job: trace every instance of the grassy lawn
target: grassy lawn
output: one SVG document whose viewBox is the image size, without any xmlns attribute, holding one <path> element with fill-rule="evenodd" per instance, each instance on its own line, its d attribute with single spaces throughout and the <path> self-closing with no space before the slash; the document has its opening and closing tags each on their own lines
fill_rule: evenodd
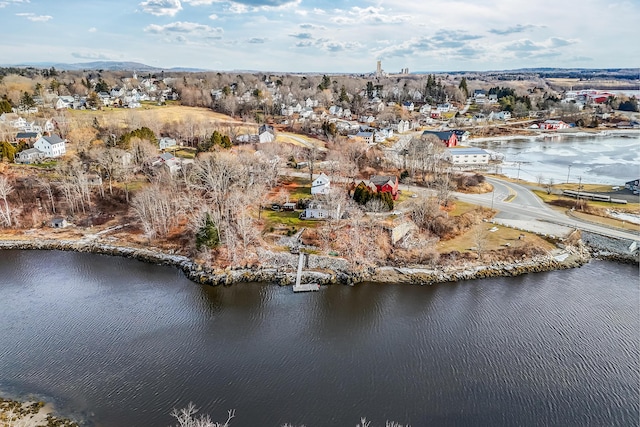
<svg viewBox="0 0 640 427">
<path fill-rule="evenodd" d="M 463 202 L 461 201 L 456 201 L 455 204 L 454 209 L 448 213 L 451 216 L 459 216 L 476 208 L 477 208 L 477 205 L 472 204 Z"/>
<path fill-rule="evenodd" d="M 513 247 L 520 245 L 533 245 L 542 247 L 547 250 L 551 250 L 556 247 L 547 241 L 532 233 L 524 232 L 510 228 L 483 222 L 475 226 L 489 230 L 495 227 L 498 230 L 494 232 L 487 232 L 486 237 L 487 241 L 485 250 L 492 250 L 504 248 L 504 245 L 508 243 Z M 476 246 L 474 235 L 475 228 L 472 228 L 466 233 L 453 239 L 439 242 L 437 246 L 439 252 L 449 252 L 455 250 L 461 252 L 472 252 L 471 248 Z M 518 239 L 521 234 L 525 236 L 523 240 Z"/>
<path fill-rule="evenodd" d="M 284 228 L 300 230 L 302 228 L 316 228 L 321 221 L 317 221 L 303 220 L 299 219 L 300 211 L 284 211 L 262 210 L 261 217 L 264 222 L 264 230 L 269 232 Z"/>
<path fill-rule="evenodd" d="M 174 154 L 175 156 L 187 159 L 194 159 L 197 151 L 195 148 L 187 147 L 183 147 L 177 150 L 176 150 Z M 170 148 L 168 151 L 173 152 Z"/>
<path fill-rule="evenodd" d="M 593 222 L 623 229 L 636 231 L 640 231 L 640 225 L 631 223 L 614 218 L 604 217 L 589 214 L 577 211 L 573 211 L 571 215 L 583 220 Z"/>
<path fill-rule="evenodd" d="M 640 209 L 640 203 L 632 203 L 622 204 L 598 201 L 587 201 L 588 205 L 593 206 L 609 209 L 615 209 L 629 211 L 636 211 Z M 576 202 L 576 199 L 569 197 L 553 194 L 547 194 L 547 191 L 534 190 L 533 192 L 539 197 L 546 203 L 550 203 L 558 200 L 562 200 L 572 202 Z"/>
</svg>

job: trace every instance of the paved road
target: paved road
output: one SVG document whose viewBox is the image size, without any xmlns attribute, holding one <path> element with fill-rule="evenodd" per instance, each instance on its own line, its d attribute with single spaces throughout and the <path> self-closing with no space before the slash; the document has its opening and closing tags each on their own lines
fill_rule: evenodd
<svg viewBox="0 0 640 427">
<path fill-rule="evenodd" d="M 608 236 L 634 240 L 640 240 L 640 233 L 605 226 L 584 221 L 568 216 L 561 212 L 552 209 L 546 205 L 533 193 L 528 189 L 521 185 L 493 178 L 487 178 L 494 186 L 494 192 L 485 194 L 475 195 L 456 193 L 456 197 L 463 201 L 494 208 L 501 212 L 497 217 L 512 220 L 523 220 L 525 225 L 527 220 L 534 220 L 543 221 L 572 228 L 576 228 Z"/>
<path fill-rule="evenodd" d="M 559 234 L 557 225 L 571 229 L 579 229 L 589 231 L 607 236 L 631 240 L 640 241 L 640 232 L 627 231 L 588 222 L 568 216 L 561 212 L 552 209 L 543 202 L 532 192 L 522 185 L 494 178 L 487 178 L 494 186 L 494 192 L 482 194 L 474 194 L 454 193 L 459 200 L 496 209 L 499 213 L 496 218 L 505 220 L 506 224 L 510 221 L 517 222 L 518 227 L 536 232 L 544 232 L 548 234 Z M 422 197 L 434 196 L 433 190 L 422 187 L 401 184 L 399 189 L 411 191 Z M 282 170 L 280 174 L 307 178 L 309 173 Z"/>
</svg>

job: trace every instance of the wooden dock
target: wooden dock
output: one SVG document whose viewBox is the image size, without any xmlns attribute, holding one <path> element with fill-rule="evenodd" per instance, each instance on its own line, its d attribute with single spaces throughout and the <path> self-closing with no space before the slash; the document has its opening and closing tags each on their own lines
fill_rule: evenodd
<svg viewBox="0 0 640 427">
<path fill-rule="evenodd" d="M 299 255 L 298 269 L 297 270 L 296 281 L 293 287 L 293 291 L 296 292 L 319 291 L 320 285 L 316 283 L 312 283 L 302 284 L 301 281 L 302 270 L 305 259 L 306 254 L 300 252 Z"/>
</svg>

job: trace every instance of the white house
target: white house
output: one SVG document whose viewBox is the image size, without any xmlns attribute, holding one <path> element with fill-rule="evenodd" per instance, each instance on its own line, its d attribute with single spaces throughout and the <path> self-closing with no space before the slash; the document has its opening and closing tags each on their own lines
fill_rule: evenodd
<svg viewBox="0 0 640 427">
<path fill-rule="evenodd" d="M 300 219 L 324 219 L 333 218 L 337 217 L 339 210 L 339 206 L 335 212 L 324 207 L 320 202 L 312 201 L 304 211 L 299 216 Z"/>
<path fill-rule="evenodd" d="M 54 134 L 50 136 L 44 136 L 40 138 L 34 143 L 34 147 L 44 153 L 46 157 L 54 158 L 63 156 L 66 152 L 66 140 L 62 139 Z"/>
<path fill-rule="evenodd" d="M 275 132 L 273 127 L 268 125 L 263 125 L 259 127 L 258 135 L 258 139 L 260 143 L 272 142 L 275 141 Z"/>
<path fill-rule="evenodd" d="M 371 144 L 374 142 L 374 132 L 366 132 L 360 131 L 354 136 L 357 138 L 362 138 L 366 143 Z"/>
<path fill-rule="evenodd" d="M 445 160 L 446 160 L 454 165 L 469 165 L 488 164 L 491 155 L 486 151 L 482 149 L 474 147 L 468 148 L 447 148 L 444 155 Z"/>
<path fill-rule="evenodd" d="M 511 112 L 507 111 L 501 111 L 494 114 L 494 119 L 499 120 L 503 120 L 503 121 L 511 119 L 512 115 L 511 116 Z"/>
<path fill-rule="evenodd" d="M 311 191 L 311 195 L 321 194 L 325 194 L 329 192 L 330 188 L 330 179 L 326 174 L 322 173 L 312 182 Z"/>
<path fill-rule="evenodd" d="M 169 172 L 173 174 L 181 170 L 181 159 L 178 158 L 169 153 L 162 153 L 152 164 L 152 166 L 159 167 L 166 167 Z"/>
<path fill-rule="evenodd" d="M 162 137 L 159 141 L 159 147 L 161 150 L 165 150 L 165 149 L 177 146 L 177 140 L 166 137 Z"/>
<path fill-rule="evenodd" d="M 29 164 L 41 161 L 45 157 L 44 153 L 39 150 L 35 148 L 24 150 L 18 153 L 15 159 L 15 163 Z"/>
</svg>

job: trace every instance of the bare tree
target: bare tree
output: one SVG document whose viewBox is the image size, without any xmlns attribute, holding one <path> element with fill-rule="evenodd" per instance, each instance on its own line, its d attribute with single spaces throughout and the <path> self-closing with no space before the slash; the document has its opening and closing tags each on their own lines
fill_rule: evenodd
<svg viewBox="0 0 640 427">
<path fill-rule="evenodd" d="M 416 201 L 413 205 L 411 211 L 411 217 L 414 223 L 422 230 L 430 230 L 430 227 L 434 220 L 436 218 L 443 215 L 442 211 L 440 211 L 438 200 L 434 198 L 424 198 Z"/>
<path fill-rule="evenodd" d="M 144 188 L 135 194 L 132 200 L 131 205 L 141 223 L 146 235 L 150 238 L 157 236 L 164 237 L 169 233 L 170 229 L 177 221 L 178 212 L 177 207 L 177 199 L 171 190 L 169 186 L 158 183 L 153 183 L 148 187 Z"/>
<path fill-rule="evenodd" d="M 8 201 L 8 197 L 14 190 L 13 186 L 9 182 L 8 178 L 5 176 L 0 176 L 0 198 L 3 202 L 4 205 L 2 209 L 0 209 L 0 219 L 5 226 L 10 227 L 12 226 L 12 222 L 11 211 Z"/>
<path fill-rule="evenodd" d="M 197 407 L 191 402 L 186 407 L 179 410 L 174 408 L 170 415 L 178 421 L 177 427 L 229 427 L 231 421 L 235 416 L 235 410 L 229 410 L 226 422 L 213 422 L 208 415 L 201 414 L 198 418 L 196 414 L 198 411 Z"/>
<path fill-rule="evenodd" d="M 113 195 L 113 180 L 118 178 L 121 174 L 120 171 L 124 166 L 124 159 L 126 152 L 121 149 L 113 147 L 101 147 L 93 150 L 92 155 L 98 166 L 99 170 L 105 174 L 108 179 L 109 185 L 109 191 L 110 195 Z"/>
<path fill-rule="evenodd" d="M 473 242 L 474 242 L 476 253 L 481 261 L 483 257 L 488 245 L 488 231 L 483 224 L 478 224 L 475 228 L 472 233 Z"/>
</svg>

